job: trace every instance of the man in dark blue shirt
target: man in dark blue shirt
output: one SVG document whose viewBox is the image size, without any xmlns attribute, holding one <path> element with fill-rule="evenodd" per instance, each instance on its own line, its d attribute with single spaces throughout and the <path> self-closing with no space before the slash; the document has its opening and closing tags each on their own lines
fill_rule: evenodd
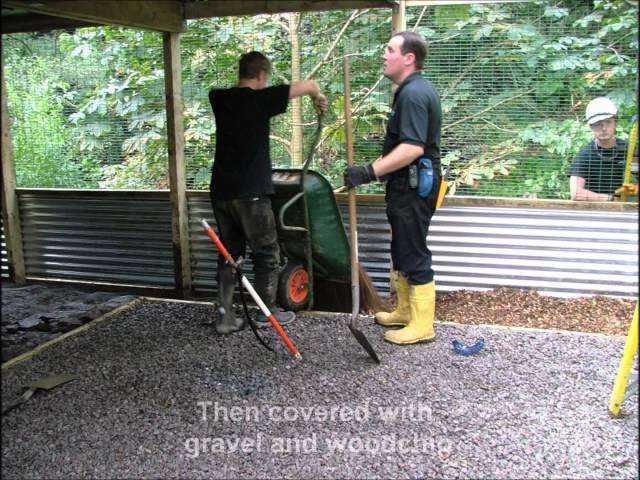
<svg viewBox="0 0 640 480">
<path fill-rule="evenodd" d="M 386 332 L 384 339 L 397 345 L 431 341 L 436 337 L 433 326 L 435 310 L 435 287 L 432 257 L 426 241 L 429 225 L 435 210 L 440 182 L 440 145 L 442 114 L 439 95 L 432 83 L 420 73 L 427 54 L 427 44 L 421 36 L 413 32 L 400 32 L 391 37 L 384 55 L 384 75 L 397 85 L 382 152 L 382 156 L 370 165 L 349 167 L 345 172 L 345 185 L 350 188 L 379 179 L 387 180 L 386 191 L 387 214 L 391 227 L 391 252 L 397 296 L 397 309 L 390 313 L 380 312 L 376 314 L 376 322 L 384 326 L 400 326 L 405 328 Z"/>
<path fill-rule="evenodd" d="M 210 188 L 212 205 L 221 240 L 233 258 L 244 256 L 247 242 L 251 248 L 255 279 L 255 288 L 259 296 L 281 324 L 286 324 L 295 318 L 294 312 L 285 312 L 276 307 L 276 301 L 280 256 L 276 225 L 272 209 L 270 196 L 274 193 L 269 138 L 271 118 L 286 111 L 290 99 L 308 95 L 312 98 L 317 111 L 324 112 L 327 107 L 327 99 L 322 95 L 316 82 L 312 80 L 302 80 L 288 85 L 266 86 L 271 73 L 271 63 L 263 54 L 254 51 L 242 56 L 239 63 L 239 81 L 237 87 L 210 90 L 209 97 L 216 122 L 216 148 Z M 219 314 L 215 326 L 218 332 L 224 334 L 239 330 L 244 326 L 243 320 L 236 317 L 233 311 L 234 276 L 231 268 L 226 263 L 223 256 L 218 256 L 218 296 Z M 269 325 L 266 318 L 260 311 L 255 321 L 262 326 Z"/>
</svg>

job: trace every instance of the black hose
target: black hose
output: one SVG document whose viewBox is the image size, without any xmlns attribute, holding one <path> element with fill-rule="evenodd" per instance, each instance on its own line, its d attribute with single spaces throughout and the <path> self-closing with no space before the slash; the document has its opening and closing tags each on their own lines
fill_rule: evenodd
<svg viewBox="0 0 640 480">
<path fill-rule="evenodd" d="M 265 342 L 258 332 L 258 329 L 252 317 L 251 319 L 247 305 L 246 300 L 244 293 L 244 287 L 242 283 L 242 275 L 239 269 L 236 269 L 236 274 L 238 281 L 241 303 L 242 301 L 243 310 L 248 323 L 254 334 L 258 340 L 264 347 L 273 352 L 275 352 L 272 347 Z"/>
<path fill-rule="evenodd" d="M 318 112 L 317 117 L 317 127 L 315 132 L 307 154 L 303 168 L 303 173 L 307 171 L 319 142 L 322 130 L 322 118 L 323 114 Z"/>
</svg>

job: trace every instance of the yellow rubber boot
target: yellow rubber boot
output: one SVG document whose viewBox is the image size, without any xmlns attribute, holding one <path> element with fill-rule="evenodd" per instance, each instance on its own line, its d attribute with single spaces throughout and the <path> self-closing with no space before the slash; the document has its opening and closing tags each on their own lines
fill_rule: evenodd
<svg viewBox="0 0 640 480">
<path fill-rule="evenodd" d="M 394 326 L 404 326 L 408 325 L 410 318 L 409 295 L 409 285 L 407 279 L 397 271 L 393 271 L 393 277 L 397 298 L 397 304 L 396 309 L 392 312 L 379 312 L 375 314 L 375 320 L 377 324 L 387 327 Z"/>
<path fill-rule="evenodd" d="M 410 323 L 404 328 L 386 332 L 384 336 L 384 340 L 397 344 L 409 344 L 432 341 L 435 337 L 435 333 L 433 325 L 435 310 L 435 281 L 429 283 L 420 285 L 410 285 L 409 293 L 410 317 Z"/>
</svg>

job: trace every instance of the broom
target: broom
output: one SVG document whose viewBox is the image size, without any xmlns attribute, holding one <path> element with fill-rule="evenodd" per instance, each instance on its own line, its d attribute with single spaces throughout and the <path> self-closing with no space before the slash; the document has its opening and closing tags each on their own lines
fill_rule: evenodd
<svg viewBox="0 0 640 480">
<path fill-rule="evenodd" d="M 380 296 L 372 280 L 364 268 L 358 262 L 359 287 L 361 307 L 361 310 L 365 313 L 371 314 L 382 311 L 389 312 L 391 309 L 387 301 Z"/>
<path fill-rule="evenodd" d="M 361 306 L 361 311 L 368 314 L 383 311 L 388 312 L 392 310 L 392 307 L 387 299 L 381 297 L 378 291 L 368 273 L 358 261 L 359 291 Z M 343 193 L 347 191 L 347 187 L 343 186 L 333 190 L 336 193 Z"/>
</svg>

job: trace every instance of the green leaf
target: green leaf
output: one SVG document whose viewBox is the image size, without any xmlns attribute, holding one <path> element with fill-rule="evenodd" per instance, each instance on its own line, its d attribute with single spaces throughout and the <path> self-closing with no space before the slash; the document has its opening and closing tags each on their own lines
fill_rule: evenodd
<svg viewBox="0 0 640 480">
<path fill-rule="evenodd" d="M 568 16 L 569 12 L 569 9 L 555 6 L 549 6 L 545 8 L 543 16 L 547 17 L 558 18 L 562 18 Z"/>
<path fill-rule="evenodd" d="M 473 39 L 476 41 L 480 40 L 481 38 L 490 36 L 493 31 L 493 25 L 489 24 L 488 25 L 484 25 L 477 30 L 473 36 Z"/>
<path fill-rule="evenodd" d="M 535 37 L 539 34 L 537 30 L 533 25 L 514 25 L 508 29 L 508 34 L 507 36 L 509 40 L 516 42 L 522 41 L 524 39 Z"/>
<path fill-rule="evenodd" d="M 553 71 L 566 70 L 574 70 L 582 65 L 580 58 L 574 55 L 567 55 L 551 62 L 549 65 L 549 69 Z"/>
</svg>

